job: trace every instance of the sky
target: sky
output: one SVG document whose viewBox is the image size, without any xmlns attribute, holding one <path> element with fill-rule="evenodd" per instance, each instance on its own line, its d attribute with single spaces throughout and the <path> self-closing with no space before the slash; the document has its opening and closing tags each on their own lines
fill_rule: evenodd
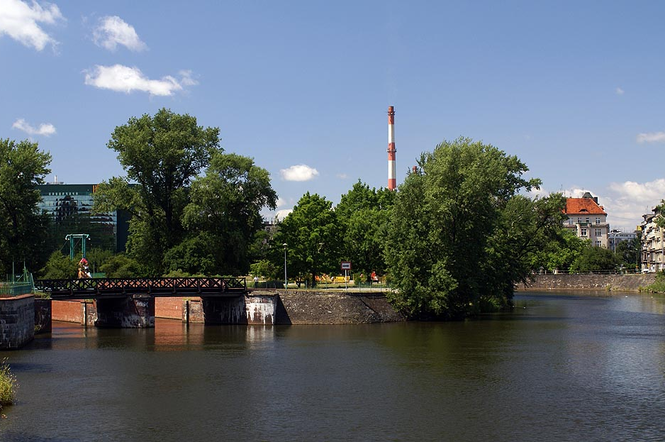
<svg viewBox="0 0 665 442">
<path fill-rule="evenodd" d="M 665 195 L 664 158 L 665 136 L 665 1 L 502 1 L 408 1 L 385 0 L 179 1 L 142 2 L 118 0 L 112 2 L 0 0 L 0 139 L 35 141 L 53 157 L 47 182 L 97 183 L 125 173 L 107 144 L 114 129 L 131 119 L 164 108 L 196 117 L 199 126 L 219 128 L 224 151 L 252 157 L 257 165 L 269 171 L 280 206 L 265 217 L 284 216 L 306 192 L 319 194 L 335 204 L 359 180 L 374 188 L 387 187 L 387 107 L 395 106 L 395 133 L 398 186 L 422 152 L 430 152 L 441 142 L 462 136 L 487 143 L 521 159 L 529 168 L 528 176 L 542 179 L 539 196 L 558 191 L 577 198 L 589 190 L 605 208 L 611 228 L 631 232 Z"/>
</svg>

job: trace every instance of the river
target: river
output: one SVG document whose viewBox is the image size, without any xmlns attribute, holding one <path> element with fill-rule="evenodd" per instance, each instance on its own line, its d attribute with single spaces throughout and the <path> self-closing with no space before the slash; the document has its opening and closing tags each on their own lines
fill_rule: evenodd
<svg viewBox="0 0 665 442">
<path fill-rule="evenodd" d="M 0 352 L 0 358 L 7 358 L 19 382 L 17 405 L 5 408 L 0 424 L 0 441 L 291 441 L 335 440 L 454 441 L 660 441 L 665 439 L 665 301 L 661 298 L 644 295 L 581 296 L 573 294 L 519 293 L 514 312 L 461 323 L 408 323 L 342 326 L 188 326 L 176 321 L 157 320 L 154 330 L 95 329 L 55 322 L 52 334 L 38 337 L 21 351 Z"/>
</svg>

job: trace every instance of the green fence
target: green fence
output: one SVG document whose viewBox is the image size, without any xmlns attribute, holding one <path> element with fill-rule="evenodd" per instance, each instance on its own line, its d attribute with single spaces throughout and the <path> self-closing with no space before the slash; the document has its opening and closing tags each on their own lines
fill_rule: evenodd
<svg viewBox="0 0 665 442">
<path fill-rule="evenodd" d="M 28 282 L 14 282 L 16 283 L 8 282 L 0 282 L 0 295 L 5 297 L 10 296 L 17 296 L 25 294 L 29 294 L 34 292 L 33 284 Z"/>
</svg>

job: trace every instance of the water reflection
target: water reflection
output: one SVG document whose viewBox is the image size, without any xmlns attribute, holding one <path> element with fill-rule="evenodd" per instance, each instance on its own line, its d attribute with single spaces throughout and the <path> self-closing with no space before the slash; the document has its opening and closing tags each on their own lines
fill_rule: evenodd
<svg viewBox="0 0 665 442">
<path fill-rule="evenodd" d="M 5 353 L 21 383 L 19 404 L 7 410 L 8 419 L 0 422 L 0 440 L 9 440 L 386 440 L 658 440 L 665 430 L 659 411 L 665 407 L 665 329 L 662 298 L 631 295 L 592 296 L 526 293 L 518 295 L 515 312 L 459 323 L 419 323 L 352 326 L 211 326 L 158 320 L 155 329 L 141 330 L 86 329 L 75 325 L 56 324 L 52 335 L 39 338 L 27 350 Z"/>
</svg>

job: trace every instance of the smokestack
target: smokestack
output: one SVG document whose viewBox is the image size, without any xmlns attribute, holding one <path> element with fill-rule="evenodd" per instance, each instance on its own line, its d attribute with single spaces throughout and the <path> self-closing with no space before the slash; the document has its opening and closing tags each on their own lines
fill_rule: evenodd
<svg viewBox="0 0 665 442">
<path fill-rule="evenodd" d="M 396 154 L 394 134 L 394 107 L 389 105 L 388 112 L 388 150 L 387 148 L 388 156 L 388 190 L 396 190 Z"/>
</svg>

